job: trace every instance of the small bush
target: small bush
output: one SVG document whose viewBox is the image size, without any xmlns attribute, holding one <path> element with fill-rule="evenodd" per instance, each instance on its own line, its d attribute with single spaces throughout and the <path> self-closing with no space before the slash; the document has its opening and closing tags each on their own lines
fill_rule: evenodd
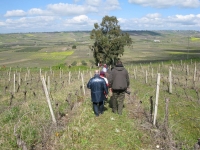
<svg viewBox="0 0 200 150">
<path fill-rule="evenodd" d="M 73 44 L 72 49 L 76 49 L 76 45 L 74 45 Z"/>
<path fill-rule="evenodd" d="M 83 60 L 81 61 L 82 65 L 87 66 L 87 63 Z"/>
<path fill-rule="evenodd" d="M 92 64 L 95 64 L 94 60 L 90 60 L 88 61 Z"/>
<path fill-rule="evenodd" d="M 72 66 L 76 66 L 77 65 L 77 61 L 75 61 L 70 65 Z"/>
</svg>

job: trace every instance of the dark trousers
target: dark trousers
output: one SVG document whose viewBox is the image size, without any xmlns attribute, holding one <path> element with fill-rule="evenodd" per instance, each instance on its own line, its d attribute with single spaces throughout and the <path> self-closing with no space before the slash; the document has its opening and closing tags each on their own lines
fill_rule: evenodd
<svg viewBox="0 0 200 150">
<path fill-rule="evenodd" d="M 100 115 L 98 114 L 103 114 L 104 110 L 104 101 L 98 103 L 94 102 L 93 103 L 93 110 L 95 115 L 98 116 Z"/>
<path fill-rule="evenodd" d="M 122 111 L 124 103 L 125 95 L 125 91 L 123 90 L 124 91 L 120 90 L 113 90 L 112 103 L 112 110 L 114 113 L 118 113 L 118 114 L 122 115 Z"/>
</svg>

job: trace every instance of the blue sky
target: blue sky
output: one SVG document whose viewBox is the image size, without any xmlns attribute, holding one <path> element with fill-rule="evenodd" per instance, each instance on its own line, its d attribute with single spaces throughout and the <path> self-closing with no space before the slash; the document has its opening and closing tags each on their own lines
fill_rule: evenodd
<svg viewBox="0 0 200 150">
<path fill-rule="evenodd" d="M 195 30 L 200 31 L 200 0 L 0 0 L 0 33 L 37 32 L 69 31 L 75 31 L 92 30 L 94 27 L 94 23 L 100 23 L 102 19 L 105 15 L 117 17 L 122 30 Z"/>
</svg>

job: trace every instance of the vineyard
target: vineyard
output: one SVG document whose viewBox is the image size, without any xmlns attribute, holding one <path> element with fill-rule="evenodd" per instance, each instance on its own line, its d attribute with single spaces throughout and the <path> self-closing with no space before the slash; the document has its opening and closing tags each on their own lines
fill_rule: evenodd
<svg viewBox="0 0 200 150">
<path fill-rule="evenodd" d="M 129 72 L 131 84 L 130 90 L 131 94 L 126 96 L 124 112 L 121 118 L 112 114 L 109 103 L 105 103 L 105 113 L 96 120 L 93 113 L 90 100 L 90 91 L 86 87 L 87 82 L 92 77 L 95 68 L 89 67 L 73 69 L 65 66 L 62 68 L 37 68 L 1 67 L 0 72 L 0 132 L 0 148 L 5 150 L 16 149 L 35 149 L 39 150 L 46 149 L 118 149 L 147 149 L 151 150 L 158 149 L 192 149 L 197 140 L 200 136 L 200 119 L 199 115 L 200 107 L 200 61 L 193 59 L 185 61 L 168 61 L 153 63 L 125 64 L 126 68 Z"/>
</svg>

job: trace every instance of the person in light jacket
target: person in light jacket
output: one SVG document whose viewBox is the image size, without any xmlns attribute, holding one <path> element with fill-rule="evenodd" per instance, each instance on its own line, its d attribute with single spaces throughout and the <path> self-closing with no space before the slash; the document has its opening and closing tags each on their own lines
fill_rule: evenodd
<svg viewBox="0 0 200 150">
<path fill-rule="evenodd" d="M 108 93 L 108 88 L 104 79 L 100 77 L 98 69 L 97 71 L 96 69 L 94 77 L 89 80 L 87 84 L 87 88 L 91 90 L 91 100 L 93 104 L 93 110 L 95 115 L 98 116 L 100 115 L 98 114 L 103 114 L 104 110 L 104 102 Z"/>
</svg>

